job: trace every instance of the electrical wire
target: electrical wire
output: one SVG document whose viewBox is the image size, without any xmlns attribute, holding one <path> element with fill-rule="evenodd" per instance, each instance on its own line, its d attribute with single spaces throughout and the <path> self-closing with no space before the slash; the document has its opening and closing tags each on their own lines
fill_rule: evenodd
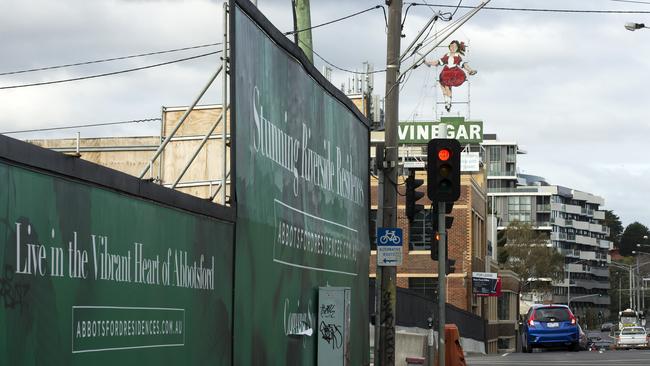
<svg viewBox="0 0 650 366">
<path fill-rule="evenodd" d="M 137 71 L 158 67 L 181 62 L 192 60 L 216 54 L 222 52 L 221 50 L 202 54 L 184 58 L 169 61 L 140 67 L 110 72 L 73 78 L 41 82 L 25 84 L 21 84 L 5 86 L 0 86 L 0 90 L 15 89 L 35 86 L 39 86 L 63 83 L 90 79 L 127 73 Z"/>
<path fill-rule="evenodd" d="M 157 121 L 161 121 L 161 118 L 147 118 L 143 119 L 131 120 L 124 121 L 110 122 L 90 124 L 85 124 L 69 126 L 54 127 L 23 130 L 0 132 L 0 134 L 6 135 L 11 134 L 48 131 L 69 129 L 78 128 L 83 128 L 103 126 L 114 125 L 126 124 L 148 122 Z"/>
<path fill-rule="evenodd" d="M 463 0 L 459 0 L 458 5 L 457 5 L 455 10 L 452 12 L 451 17 L 452 18 L 453 18 L 459 9 L 461 5 Z M 425 3 L 427 3 L 426 0 Z"/>
<path fill-rule="evenodd" d="M 641 1 L 623 0 L 611 0 L 609 1 L 618 2 L 627 3 L 642 4 L 646 4 L 650 5 L 650 2 L 645 1 Z"/>
<path fill-rule="evenodd" d="M 319 54 L 305 43 L 301 40 L 299 40 L 300 43 L 307 48 L 312 52 L 319 58 L 324 62 L 330 66 L 341 71 L 342 71 L 355 74 L 361 74 L 365 75 L 368 74 L 372 74 L 384 72 L 387 70 L 385 69 L 377 70 L 366 73 L 367 72 L 360 72 L 347 69 L 338 66 L 325 59 L 324 57 Z"/>
<path fill-rule="evenodd" d="M 284 35 L 290 35 L 310 30 L 331 24 L 357 16 L 375 9 L 382 8 L 384 7 L 381 5 L 377 5 L 367 9 L 339 18 L 323 23 L 303 29 L 285 32 Z"/>
<path fill-rule="evenodd" d="M 223 43 L 213 43 L 209 44 L 206 44 L 160 51 L 132 55 L 110 58 L 88 61 L 52 66 L 42 67 L 30 69 L 5 72 L 1 72 L 0 76 L 19 74 L 39 71 L 57 69 L 90 64 L 103 63 L 112 61 L 129 59 L 147 56 L 163 54 L 182 51 L 221 45 Z"/>
<path fill-rule="evenodd" d="M 537 12 L 562 13 L 598 14 L 650 14 L 650 11 L 624 10 L 598 10 L 564 9 L 538 8 L 525 8 L 503 7 L 495 7 L 485 6 L 481 9 L 489 10 L 510 11 Z M 433 7 L 438 7 L 449 8 L 456 7 L 464 9 L 472 9 L 476 7 L 470 6 L 442 4 L 432 4 L 414 3 L 412 4 Z"/>
</svg>

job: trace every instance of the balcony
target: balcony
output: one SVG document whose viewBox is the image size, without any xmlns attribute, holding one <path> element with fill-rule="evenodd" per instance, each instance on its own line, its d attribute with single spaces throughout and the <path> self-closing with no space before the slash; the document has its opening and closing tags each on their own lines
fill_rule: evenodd
<svg viewBox="0 0 650 366">
<path fill-rule="evenodd" d="M 506 154 L 506 162 L 511 163 L 515 163 L 517 159 L 516 156 L 516 154 Z"/>
<path fill-rule="evenodd" d="M 570 263 L 572 264 L 565 265 L 565 271 L 573 273 L 590 273 L 590 266 L 584 264 L 580 264 Z"/>
<path fill-rule="evenodd" d="M 562 255 L 566 257 L 581 258 L 581 251 L 576 249 L 560 249 L 559 251 Z"/>
<path fill-rule="evenodd" d="M 589 260 L 596 260 L 597 258 L 596 252 L 590 251 L 584 251 L 580 252 L 580 259 Z"/>
<path fill-rule="evenodd" d="M 603 239 L 597 239 L 597 245 L 601 248 L 609 250 L 613 249 L 613 242 Z"/>
<path fill-rule="evenodd" d="M 581 235 L 575 235 L 575 242 L 580 244 L 587 245 L 595 246 L 599 246 L 598 239 Z"/>
<path fill-rule="evenodd" d="M 496 170 L 488 170 L 488 177 L 515 177 L 516 179 L 516 171 L 513 169 L 508 169 L 498 170 L 494 169 Z"/>
<path fill-rule="evenodd" d="M 551 210 L 551 205 L 549 204 L 537 204 L 536 207 L 536 212 L 539 213 L 546 212 L 550 212 Z"/>
<path fill-rule="evenodd" d="M 583 215 L 589 216 L 593 216 L 594 215 L 594 211 L 593 209 L 589 209 L 585 207 L 581 207 L 581 212 L 579 212 Z"/>
<path fill-rule="evenodd" d="M 591 269 L 591 273 L 597 276 L 604 277 L 609 277 L 609 269 L 605 267 L 592 267 Z"/>
<path fill-rule="evenodd" d="M 590 223 L 589 225 L 589 229 L 587 230 L 594 232 L 604 234 L 609 234 L 609 228 L 606 226 L 605 226 L 598 224 L 594 224 Z"/>
<path fill-rule="evenodd" d="M 534 193 L 538 192 L 538 188 L 488 188 L 488 193 Z M 490 178 L 492 177 L 487 177 Z"/>
<path fill-rule="evenodd" d="M 573 222 L 573 227 L 577 229 L 590 231 L 590 223 L 585 221 L 579 221 L 577 220 Z"/>
<path fill-rule="evenodd" d="M 598 220 L 604 220 L 605 218 L 605 212 L 603 211 L 594 211 L 593 213 L 593 217 Z"/>
<path fill-rule="evenodd" d="M 556 232 L 552 232 L 550 236 L 551 240 L 563 241 L 575 242 L 577 237 L 573 234 L 561 233 Z"/>
</svg>

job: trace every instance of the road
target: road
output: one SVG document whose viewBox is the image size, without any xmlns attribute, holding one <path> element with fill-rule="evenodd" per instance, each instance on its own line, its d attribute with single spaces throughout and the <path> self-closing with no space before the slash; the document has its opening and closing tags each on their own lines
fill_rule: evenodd
<svg viewBox="0 0 650 366">
<path fill-rule="evenodd" d="M 494 366 L 633 366 L 650 365 L 650 350 L 641 350 L 617 351 L 608 349 L 601 352 L 590 352 L 586 351 L 576 352 L 570 352 L 563 350 L 535 350 L 532 354 L 516 353 L 501 355 L 477 357 L 471 357 L 467 358 L 467 366 L 481 366 L 485 365 Z M 607 333 L 593 332 L 588 332 L 589 337 L 594 339 L 601 338 L 595 343 L 606 348 L 612 340 Z"/>
<path fill-rule="evenodd" d="M 585 352 L 550 351 L 536 352 L 529 354 L 517 353 L 495 356 L 488 356 L 467 358 L 467 366 L 480 366 L 484 365 L 495 366 L 642 366 L 650 365 L 650 351 L 645 351 L 631 350 L 629 351 L 606 351 L 602 353 L 598 352 Z"/>
</svg>

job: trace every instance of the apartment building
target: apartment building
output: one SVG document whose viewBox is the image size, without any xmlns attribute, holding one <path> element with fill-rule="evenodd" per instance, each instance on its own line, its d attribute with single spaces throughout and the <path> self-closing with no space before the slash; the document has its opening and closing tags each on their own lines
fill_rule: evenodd
<svg viewBox="0 0 650 366">
<path fill-rule="evenodd" d="M 515 142 L 501 141 L 497 140 L 496 135 L 485 135 L 483 145 L 485 149 L 488 188 L 487 190 L 489 214 L 496 216 L 496 224 L 489 227 L 491 242 L 494 243 L 498 232 L 505 229 L 514 220 L 531 224 L 533 228 L 545 234 L 550 244 L 565 257 L 565 269 L 564 280 L 553 284 L 553 291 L 545 299 L 534 298 L 532 293 L 522 294 L 522 300 L 527 303 L 543 301 L 570 304 L 575 313 L 587 317 L 587 313 L 608 315 L 609 296 L 607 291 L 610 287 L 608 264 L 611 260 L 608 253 L 613 244 L 606 239 L 610 229 L 602 224 L 605 217 L 603 209 L 604 199 L 593 194 L 562 186 L 549 184 L 543 177 L 517 173 L 517 157 L 524 153 Z M 492 255 L 496 259 L 496 250 Z"/>
</svg>

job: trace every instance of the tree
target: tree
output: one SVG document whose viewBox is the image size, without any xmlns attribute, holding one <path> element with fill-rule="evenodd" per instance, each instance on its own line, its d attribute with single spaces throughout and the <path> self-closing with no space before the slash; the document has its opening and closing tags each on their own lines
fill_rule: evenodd
<svg viewBox="0 0 650 366">
<path fill-rule="evenodd" d="M 522 282 L 522 288 L 526 287 L 532 291 L 548 291 L 552 286 L 552 281 L 559 281 L 563 279 L 564 273 L 564 257 L 554 248 L 550 247 L 548 236 L 534 230 L 530 224 L 514 221 L 504 230 L 505 241 L 498 254 L 499 259 L 505 269 L 511 270 L 519 276 Z"/>
<path fill-rule="evenodd" d="M 623 226 L 618 215 L 617 215 L 611 210 L 605 210 L 605 218 L 602 222 L 602 224 L 610 228 L 610 233 L 607 240 L 612 241 L 615 248 L 620 248 L 620 244 L 621 236 L 623 232 Z"/>
<path fill-rule="evenodd" d="M 643 237 L 649 235 L 650 233 L 646 226 L 638 222 L 634 222 L 626 227 L 621 237 L 620 244 L 620 251 L 621 255 L 628 256 L 632 255 L 632 251 L 637 250 L 636 244 L 645 243 Z"/>
</svg>

